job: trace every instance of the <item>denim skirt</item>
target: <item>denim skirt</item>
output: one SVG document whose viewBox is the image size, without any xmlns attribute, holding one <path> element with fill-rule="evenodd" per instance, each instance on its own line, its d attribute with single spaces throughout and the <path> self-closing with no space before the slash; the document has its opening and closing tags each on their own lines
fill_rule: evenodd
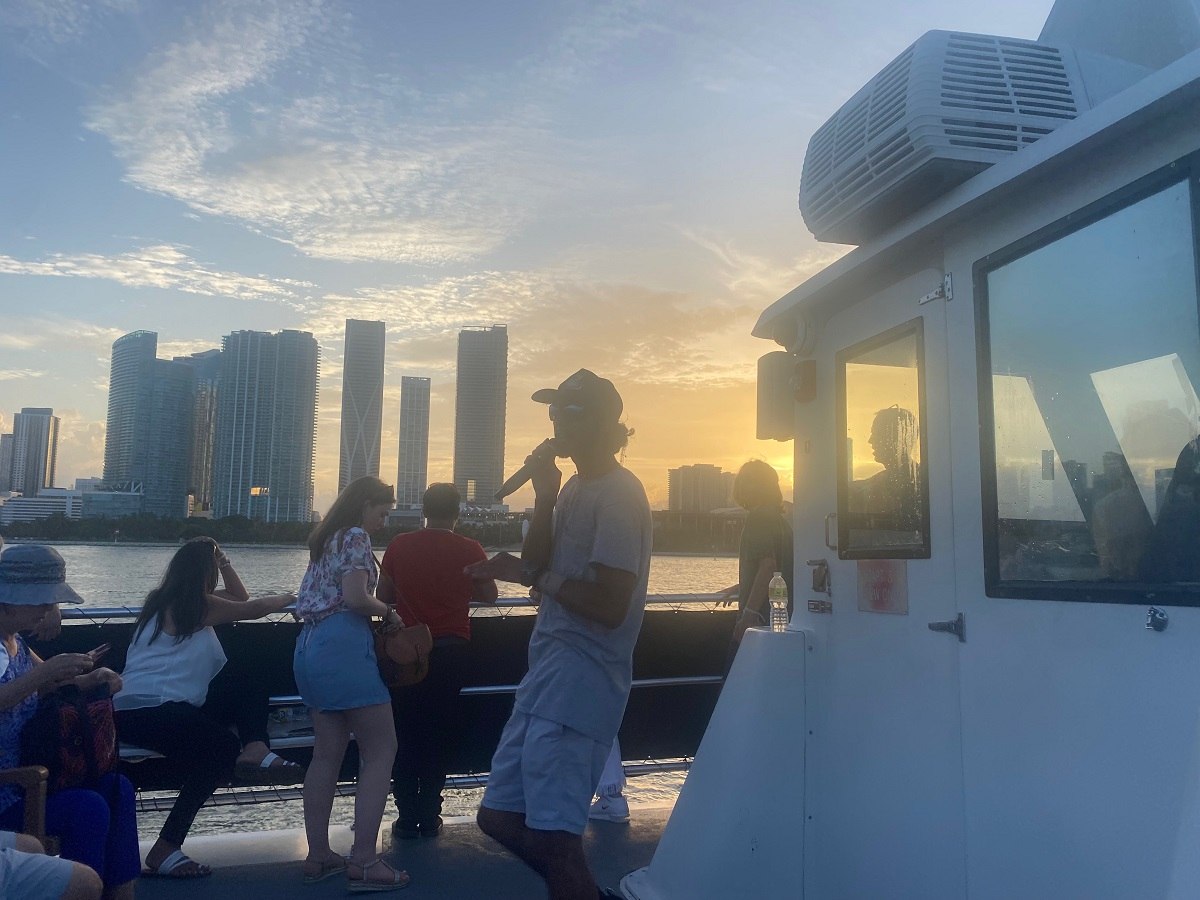
<svg viewBox="0 0 1200 900">
<path fill-rule="evenodd" d="M 295 679 L 300 695 L 308 707 L 321 711 L 336 711 L 360 708 L 390 702 L 390 694 L 380 678 L 369 619 L 349 610 L 343 610 L 314 623 L 305 623 L 297 640 L 293 663 Z"/>
</svg>

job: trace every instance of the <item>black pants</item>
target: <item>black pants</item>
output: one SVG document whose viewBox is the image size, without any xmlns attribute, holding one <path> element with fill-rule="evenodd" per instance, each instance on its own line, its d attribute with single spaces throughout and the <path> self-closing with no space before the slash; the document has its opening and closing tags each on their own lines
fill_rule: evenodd
<svg viewBox="0 0 1200 900">
<path fill-rule="evenodd" d="M 441 811 L 444 787 L 450 760 L 462 737 L 463 725 L 462 707 L 459 692 L 465 683 L 470 659 L 470 644 L 464 640 L 443 638 L 436 641 L 430 655 L 429 671 L 425 679 L 417 684 L 402 688 L 393 694 L 393 710 L 399 749 L 393 767 L 393 793 L 401 822 L 404 827 L 433 825 Z"/>
<path fill-rule="evenodd" d="M 269 700 L 265 687 L 249 678 L 228 662 L 210 684 L 205 705 L 199 708 L 184 702 L 172 702 L 153 707 L 116 711 L 115 718 L 120 740 L 163 754 L 179 771 L 183 785 L 160 832 L 160 838 L 176 847 L 182 845 L 198 811 L 219 785 L 229 783 L 242 746 L 254 741 L 268 742 L 266 728 Z M 228 729 L 232 725 L 238 730 L 236 735 Z"/>
</svg>

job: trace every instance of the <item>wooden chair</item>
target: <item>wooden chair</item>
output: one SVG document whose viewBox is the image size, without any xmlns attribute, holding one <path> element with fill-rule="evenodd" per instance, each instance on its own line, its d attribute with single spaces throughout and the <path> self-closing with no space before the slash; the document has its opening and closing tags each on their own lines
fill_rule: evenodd
<svg viewBox="0 0 1200 900">
<path fill-rule="evenodd" d="M 46 806 L 48 771 L 45 767 L 36 765 L 0 770 L 0 784 L 14 784 L 24 791 L 25 801 L 24 819 L 22 832 L 37 838 L 42 844 L 48 854 L 58 855 L 58 838 L 46 834 Z"/>
</svg>

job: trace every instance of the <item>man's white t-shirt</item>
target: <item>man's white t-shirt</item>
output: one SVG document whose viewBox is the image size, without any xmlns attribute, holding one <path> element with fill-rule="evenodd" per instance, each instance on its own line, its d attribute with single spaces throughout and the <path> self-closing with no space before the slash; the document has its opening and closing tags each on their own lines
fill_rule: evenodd
<svg viewBox="0 0 1200 900">
<path fill-rule="evenodd" d="M 623 467 L 619 467 L 593 480 L 573 476 L 562 489 L 554 509 L 551 571 L 569 580 L 596 581 L 595 563 L 634 574 L 638 579 L 625 620 L 615 629 L 590 621 L 564 608 L 551 595 L 543 595 L 529 647 L 529 670 L 517 691 L 515 705 L 520 711 L 562 724 L 603 743 L 611 742 L 620 727 L 632 680 L 632 654 L 643 619 L 652 544 L 652 523 L 648 501 L 639 479 Z"/>
</svg>

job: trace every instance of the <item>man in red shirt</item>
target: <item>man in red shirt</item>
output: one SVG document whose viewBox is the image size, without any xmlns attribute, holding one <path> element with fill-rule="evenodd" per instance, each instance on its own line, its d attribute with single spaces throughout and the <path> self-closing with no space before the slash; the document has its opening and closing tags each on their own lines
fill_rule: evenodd
<svg viewBox="0 0 1200 900">
<path fill-rule="evenodd" d="M 460 495 L 454 484 L 442 483 L 429 486 L 423 497 L 424 529 L 395 536 L 387 548 L 382 563 L 376 597 L 395 607 L 408 626 L 424 621 L 434 638 L 426 679 L 393 692 L 393 709 L 399 747 L 393 769 L 393 793 L 399 815 L 392 829 L 393 837 L 404 839 L 436 835 L 442 827 L 441 811 L 448 761 L 461 737 L 462 719 L 459 694 L 467 676 L 470 650 L 470 600 L 493 604 L 498 596 L 495 580 L 475 580 L 464 574 L 464 566 L 488 559 L 481 544 L 453 532 L 459 513 Z"/>
</svg>

